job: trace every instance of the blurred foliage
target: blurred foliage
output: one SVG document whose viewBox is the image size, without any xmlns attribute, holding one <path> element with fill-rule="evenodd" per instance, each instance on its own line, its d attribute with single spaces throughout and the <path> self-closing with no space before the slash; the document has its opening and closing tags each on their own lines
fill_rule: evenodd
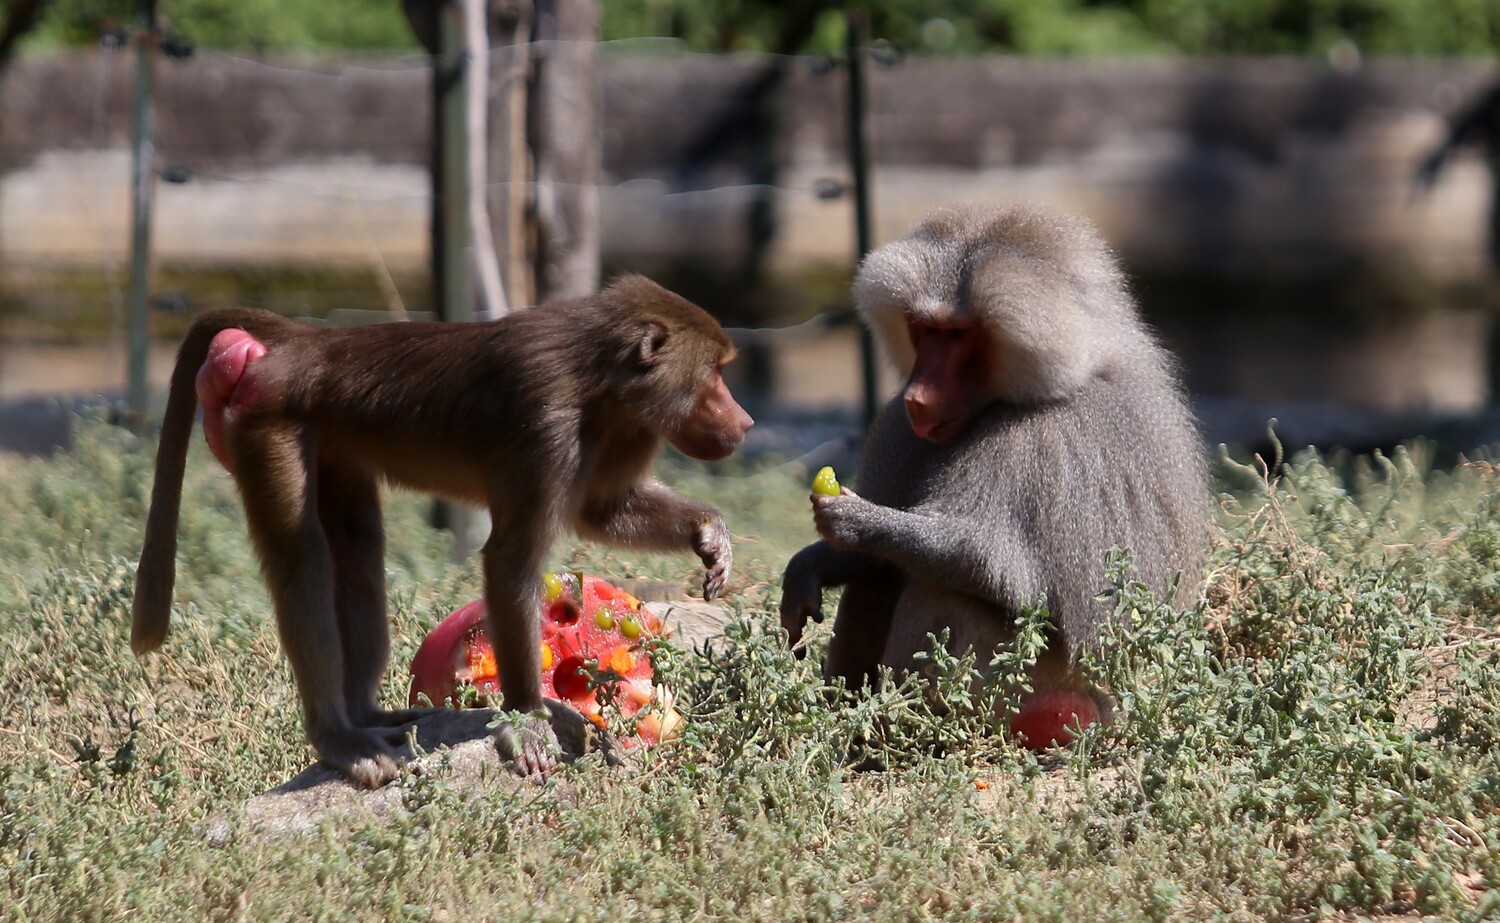
<svg viewBox="0 0 1500 923">
<path fill-rule="evenodd" d="M 1150 53 L 1219 54 L 1324 54 L 1350 48 L 1373 54 L 1492 54 L 1500 40 L 1500 3 L 1495 0 L 973 0 L 879 0 L 869 3 L 872 35 L 918 53 L 1125 54 Z M 782 5 L 770 0 L 637 0 L 606 4 L 605 31 L 609 37 L 669 34 L 700 50 L 765 50 L 772 46 Z M 821 17 L 809 47 L 829 53 L 842 45 L 842 17 L 836 6 Z"/>
<path fill-rule="evenodd" d="M 158 16 L 162 23 L 191 42 L 209 47 L 242 51 L 275 50 L 355 50 L 416 48 L 416 42 L 397 0 L 159 0 Z M 128 0 L 53 0 L 32 41 L 54 45 L 86 45 L 98 41 L 101 33 L 132 24 L 133 4 Z"/>
<path fill-rule="evenodd" d="M 875 0 L 869 3 L 873 35 L 919 53 L 944 54 L 1000 51 L 1027 54 L 1306 54 L 1481 55 L 1493 53 L 1500 42 L 1500 0 L 972 0 Z M 243 50 L 334 49 L 408 49 L 415 44 L 396 0 L 161 0 L 160 13 L 190 40 L 212 47 Z M 613 40 L 660 36 L 676 38 L 697 51 L 766 51 L 778 46 L 787 22 L 809 6 L 768 0 L 609 0 L 603 4 L 603 38 Z M 56 0 L 36 36 L 49 44 L 85 44 L 94 40 L 102 24 L 129 22 L 129 0 Z M 828 3 L 806 42 L 809 51 L 833 52 L 843 44 L 841 6 Z"/>
</svg>

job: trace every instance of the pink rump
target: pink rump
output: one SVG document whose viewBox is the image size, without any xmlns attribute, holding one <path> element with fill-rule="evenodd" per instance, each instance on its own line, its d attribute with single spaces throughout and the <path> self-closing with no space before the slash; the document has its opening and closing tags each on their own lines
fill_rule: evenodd
<svg viewBox="0 0 1500 923">
<path fill-rule="evenodd" d="M 204 412 L 204 432 L 208 444 L 215 457 L 228 469 L 233 471 L 225 441 L 226 414 L 246 404 L 253 397 L 253 390 L 244 379 L 247 371 L 254 362 L 266 354 L 266 347 L 243 329 L 231 328 L 220 331 L 211 341 L 207 356 L 196 378 L 196 394 Z"/>
</svg>

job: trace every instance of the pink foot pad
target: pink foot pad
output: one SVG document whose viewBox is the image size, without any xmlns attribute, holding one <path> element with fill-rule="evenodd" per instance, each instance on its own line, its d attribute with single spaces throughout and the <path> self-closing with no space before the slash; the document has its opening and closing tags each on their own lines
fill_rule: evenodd
<svg viewBox="0 0 1500 923">
<path fill-rule="evenodd" d="M 1010 734 L 1024 747 L 1034 750 L 1043 750 L 1055 745 L 1065 745 L 1073 741 L 1075 725 L 1079 730 L 1099 720 L 1097 708 L 1091 697 L 1081 691 L 1067 690 L 1047 690 L 1032 694 L 1023 701 L 1020 712 L 1010 720 Z"/>
<path fill-rule="evenodd" d="M 246 373 L 252 364 L 266 354 L 266 347 L 246 331 L 236 328 L 221 330 L 211 342 L 207 356 L 196 378 L 196 389 L 198 400 L 203 409 L 205 438 L 214 455 L 227 470 L 233 471 L 225 440 L 226 416 L 236 408 L 245 406 L 254 396 L 253 380 L 245 380 Z"/>
</svg>

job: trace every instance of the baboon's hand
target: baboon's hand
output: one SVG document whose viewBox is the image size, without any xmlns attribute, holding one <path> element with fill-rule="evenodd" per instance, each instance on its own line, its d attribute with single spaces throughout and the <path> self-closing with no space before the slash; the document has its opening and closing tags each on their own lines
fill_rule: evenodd
<svg viewBox="0 0 1500 923">
<path fill-rule="evenodd" d="M 878 517 L 882 508 L 858 496 L 847 488 L 842 488 L 840 495 L 834 496 L 811 495 L 815 526 L 820 536 L 837 548 L 859 548 L 863 544 L 870 527 Z"/>
<path fill-rule="evenodd" d="M 805 626 L 809 619 L 822 622 L 821 600 L 822 592 L 821 581 L 812 559 L 811 549 L 804 549 L 791 559 L 783 576 L 783 593 L 780 606 L 780 617 L 782 626 L 788 635 L 789 644 L 795 648 L 801 640 Z"/>
<path fill-rule="evenodd" d="M 729 533 L 721 516 L 716 512 L 701 522 L 694 537 L 694 550 L 706 568 L 703 590 L 704 600 L 712 600 L 721 594 L 731 574 L 733 553 Z"/>
</svg>

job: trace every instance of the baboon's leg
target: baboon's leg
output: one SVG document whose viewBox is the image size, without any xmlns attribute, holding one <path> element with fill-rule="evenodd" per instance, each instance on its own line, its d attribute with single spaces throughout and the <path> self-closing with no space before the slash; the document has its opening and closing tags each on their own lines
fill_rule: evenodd
<svg viewBox="0 0 1500 923">
<path fill-rule="evenodd" d="M 351 723 L 357 728 L 386 723 L 389 716 L 378 706 L 378 689 L 388 664 L 390 645 L 384 567 L 384 534 L 378 483 L 372 475 L 351 467 L 324 462 L 318 466 L 317 487 L 319 518 L 328 539 L 333 562 L 335 608 L 344 664 L 344 698 Z"/>
<path fill-rule="evenodd" d="M 539 576 L 544 556 L 554 536 L 549 524 L 557 518 L 546 514 L 545 498 L 520 495 L 500 498 L 513 501 L 509 506 L 491 503 L 492 531 L 482 550 L 488 633 L 496 655 L 504 708 L 513 712 L 538 712 L 544 708 L 540 680 Z M 518 730 L 504 725 L 497 732 L 498 749 L 524 775 L 539 777 L 556 767 L 556 737 L 548 722 L 538 719 Z"/>
<path fill-rule="evenodd" d="M 851 691 L 874 684 L 878 676 L 878 667 L 887 648 L 895 609 L 902 590 L 902 581 L 898 575 L 861 578 L 844 586 L 828 649 L 825 673 L 829 678 L 842 676 Z"/>
<path fill-rule="evenodd" d="M 272 595 L 280 637 L 296 681 L 308 737 L 320 758 L 362 785 L 374 787 L 396 777 L 395 754 L 379 735 L 353 726 L 346 702 L 345 657 L 336 611 L 334 563 L 329 541 L 318 515 L 316 470 L 311 436 L 283 423 L 246 421 L 230 430 L 230 445 L 251 535 L 259 551 L 265 578 Z"/>
</svg>

